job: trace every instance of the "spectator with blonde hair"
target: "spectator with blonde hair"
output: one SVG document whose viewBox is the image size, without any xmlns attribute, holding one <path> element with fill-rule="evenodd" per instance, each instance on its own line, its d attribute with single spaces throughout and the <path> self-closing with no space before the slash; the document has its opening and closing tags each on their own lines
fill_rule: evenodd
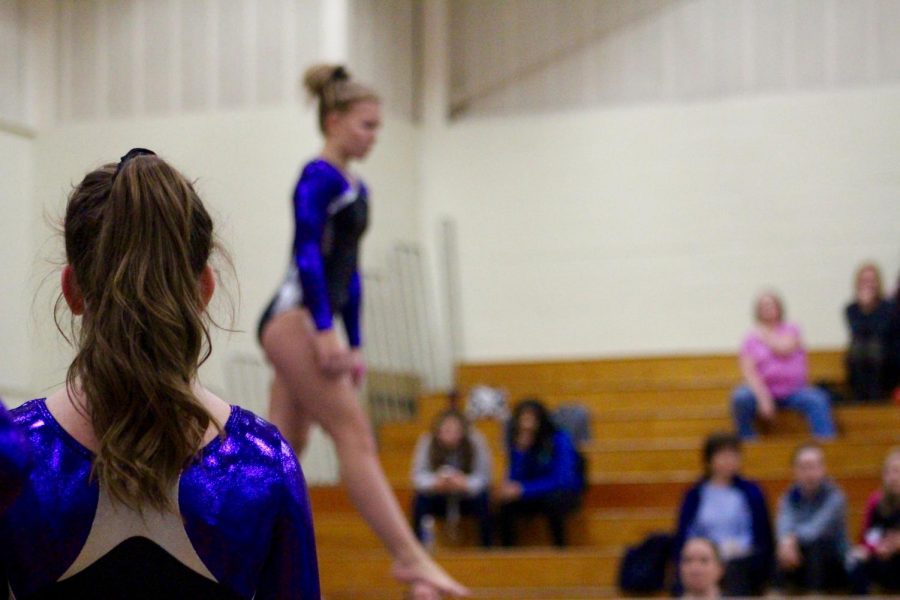
<svg viewBox="0 0 900 600">
<path fill-rule="evenodd" d="M 740 351 L 740 366 L 745 382 L 732 393 L 732 410 L 738 433 L 743 439 L 755 437 L 754 420 L 758 417 L 766 421 L 774 420 L 777 409 L 789 409 L 804 413 L 815 436 L 819 438 L 831 438 L 836 435 L 828 398 L 823 391 L 809 385 L 807 359 L 798 326 L 785 322 L 783 303 L 777 295 L 771 292 L 760 295 L 755 304 L 756 327 L 746 336 Z"/>
</svg>

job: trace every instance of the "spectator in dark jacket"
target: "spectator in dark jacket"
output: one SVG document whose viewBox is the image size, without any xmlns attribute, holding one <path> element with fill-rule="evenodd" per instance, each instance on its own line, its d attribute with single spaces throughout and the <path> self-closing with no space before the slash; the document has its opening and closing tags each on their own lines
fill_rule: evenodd
<svg viewBox="0 0 900 600">
<path fill-rule="evenodd" d="M 808 443 L 798 446 L 793 456 L 794 483 L 781 498 L 776 522 L 778 545 L 777 551 L 779 587 L 790 587 L 805 591 L 820 592 L 846 586 L 845 556 L 849 549 L 846 533 L 846 500 L 842 491 L 826 477 L 825 451 L 816 444 Z"/>
<path fill-rule="evenodd" d="M 854 398 L 858 400 L 870 400 L 884 398 L 887 394 L 886 372 L 889 368 L 888 330 L 890 326 L 892 309 L 891 304 L 884 297 L 881 275 L 877 265 L 867 262 L 856 271 L 854 301 L 846 307 L 845 314 L 851 337 L 846 357 L 847 378 L 852 390 Z"/>
<path fill-rule="evenodd" d="M 517 405 L 513 413 L 508 445 L 509 459 L 509 474 L 507 480 L 502 483 L 495 496 L 500 505 L 499 516 L 502 544 L 511 547 L 516 541 L 516 522 L 519 516 L 525 514 L 544 514 L 548 520 L 554 544 L 562 548 L 566 543 L 564 516 L 577 506 L 581 487 L 576 450 L 568 435 L 554 425 L 545 406 L 537 400 L 526 400 Z"/>
<path fill-rule="evenodd" d="M 741 448 L 739 438 L 732 434 L 714 434 L 706 440 L 703 451 L 705 470 L 703 478 L 686 493 L 681 505 L 674 547 L 676 560 L 680 557 L 686 540 L 693 537 L 706 537 L 716 544 L 725 565 L 725 571 L 721 586 L 724 596 L 745 596 L 761 594 L 771 576 L 774 559 L 774 544 L 769 514 L 763 493 L 758 484 L 741 478 Z M 676 586 L 676 592 L 680 592 L 680 581 Z"/>
</svg>

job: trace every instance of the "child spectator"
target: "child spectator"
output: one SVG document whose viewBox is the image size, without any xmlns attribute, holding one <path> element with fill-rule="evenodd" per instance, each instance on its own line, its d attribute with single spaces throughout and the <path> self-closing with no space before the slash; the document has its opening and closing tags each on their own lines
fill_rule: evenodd
<svg viewBox="0 0 900 600">
<path fill-rule="evenodd" d="M 846 535 L 846 500 L 842 491 L 826 477 L 826 464 L 823 449 L 815 443 L 801 444 L 795 451 L 792 460 L 794 482 L 781 498 L 776 523 L 778 541 L 777 554 L 779 587 L 789 586 L 808 591 L 820 592 L 841 587 L 847 583 L 844 559 L 849 547 Z"/>
<path fill-rule="evenodd" d="M 487 488 L 491 479 L 491 456 L 486 442 L 480 432 L 472 429 L 464 415 L 457 410 L 449 409 L 438 415 L 434 421 L 431 433 L 425 434 L 419 439 L 414 456 L 412 478 L 416 492 L 413 509 L 413 525 L 420 540 L 424 539 L 422 524 L 425 515 L 446 517 L 450 521 L 456 523 L 461 515 L 474 515 L 479 519 L 481 542 L 484 547 L 491 545 L 491 526 Z"/>
</svg>

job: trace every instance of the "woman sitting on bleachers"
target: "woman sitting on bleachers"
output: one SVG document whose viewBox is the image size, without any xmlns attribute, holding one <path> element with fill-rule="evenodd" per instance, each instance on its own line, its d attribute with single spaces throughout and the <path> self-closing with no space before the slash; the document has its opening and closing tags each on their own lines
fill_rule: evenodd
<svg viewBox="0 0 900 600">
<path fill-rule="evenodd" d="M 900 448 L 895 448 L 888 453 L 883 468 L 883 487 L 870 497 L 863 519 L 860 545 L 854 549 L 854 556 L 858 561 L 851 573 L 854 594 L 868 594 L 870 583 L 875 583 L 886 593 L 900 593 Z"/>
<path fill-rule="evenodd" d="M 681 598 L 700 599 L 714 599 L 722 597 L 719 585 L 724 573 L 724 567 L 722 559 L 716 544 L 707 538 L 699 537 L 693 537 L 686 542 L 681 553 L 679 568 L 679 575 L 684 589 Z"/>
<path fill-rule="evenodd" d="M 847 378 L 856 400 L 870 400 L 881 399 L 887 395 L 887 383 L 885 379 L 887 363 L 887 336 L 891 318 L 892 306 L 884 297 L 881 275 L 877 266 L 871 263 L 866 263 L 857 270 L 855 280 L 854 301 L 845 308 L 845 315 L 851 337 L 846 357 Z"/>
<path fill-rule="evenodd" d="M 417 443 L 414 456 L 412 479 L 416 491 L 413 509 L 413 526 L 420 541 L 425 541 L 423 522 L 427 516 L 440 516 L 455 524 L 461 515 L 475 515 L 479 521 L 481 542 L 484 547 L 491 544 L 491 525 L 487 487 L 491 480 L 491 456 L 486 441 L 480 432 L 471 428 L 465 416 L 457 410 L 451 409 L 443 412 L 435 418 L 431 432 L 422 436 Z"/>
<path fill-rule="evenodd" d="M 674 555 L 678 561 L 688 538 L 706 537 L 716 544 L 725 567 L 721 592 L 726 596 L 745 596 L 760 594 L 770 578 L 774 562 L 774 543 L 769 514 L 763 493 L 758 484 L 741 478 L 741 451 L 739 438 L 732 434 L 714 434 L 706 440 L 703 451 L 705 470 L 704 477 L 685 494 L 679 513 Z"/>
<path fill-rule="evenodd" d="M 735 390 L 732 396 L 732 409 L 738 433 L 743 439 L 755 437 L 754 418 L 759 417 L 767 421 L 774 419 L 777 408 L 785 408 L 804 413 L 815 436 L 819 438 L 832 438 L 836 434 L 828 398 L 824 391 L 808 385 L 808 369 L 806 353 L 803 347 L 798 326 L 784 322 L 784 311 L 782 301 L 773 292 L 759 296 L 755 306 L 757 327 L 747 335 L 740 351 L 740 367 L 746 383 Z"/>
<path fill-rule="evenodd" d="M 583 484 L 579 471 L 579 460 L 574 446 L 568 434 L 555 426 L 545 406 L 537 400 L 525 400 L 517 405 L 513 413 L 508 439 L 509 465 L 509 477 L 498 489 L 496 500 L 501 503 L 499 514 L 502 544 L 506 546 L 514 545 L 516 541 L 516 521 L 521 514 L 544 514 L 548 520 L 554 544 L 559 547 L 566 546 L 564 516 L 578 505 Z"/>
</svg>

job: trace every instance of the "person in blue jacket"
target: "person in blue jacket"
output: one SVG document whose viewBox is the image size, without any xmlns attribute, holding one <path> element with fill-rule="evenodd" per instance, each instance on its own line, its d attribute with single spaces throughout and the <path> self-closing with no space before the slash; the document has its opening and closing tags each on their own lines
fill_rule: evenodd
<svg viewBox="0 0 900 600">
<path fill-rule="evenodd" d="M 714 434 L 706 440 L 703 450 L 705 472 L 701 480 L 688 490 L 681 504 L 673 553 L 677 562 L 686 540 L 696 537 L 704 537 L 715 542 L 725 564 L 725 572 L 721 585 L 722 595 L 727 596 L 747 596 L 760 594 L 771 577 L 774 565 L 774 540 L 768 508 L 761 488 L 755 483 L 741 477 L 741 441 L 735 434 Z M 676 586 L 676 594 L 680 588 L 680 581 Z"/>
<path fill-rule="evenodd" d="M 505 547 L 516 544 L 516 522 L 522 514 L 542 514 L 547 517 L 554 545 L 561 547 L 566 545 L 564 517 L 578 505 L 583 484 L 579 471 L 579 458 L 573 443 L 566 432 L 555 426 L 545 406 L 537 400 L 529 399 L 518 404 L 513 413 L 508 437 L 509 473 L 507 480 L 502 483 L 496 495 L 500 507 L 498 516 L 501 532 L 501 542 Z"/>
</svg>

